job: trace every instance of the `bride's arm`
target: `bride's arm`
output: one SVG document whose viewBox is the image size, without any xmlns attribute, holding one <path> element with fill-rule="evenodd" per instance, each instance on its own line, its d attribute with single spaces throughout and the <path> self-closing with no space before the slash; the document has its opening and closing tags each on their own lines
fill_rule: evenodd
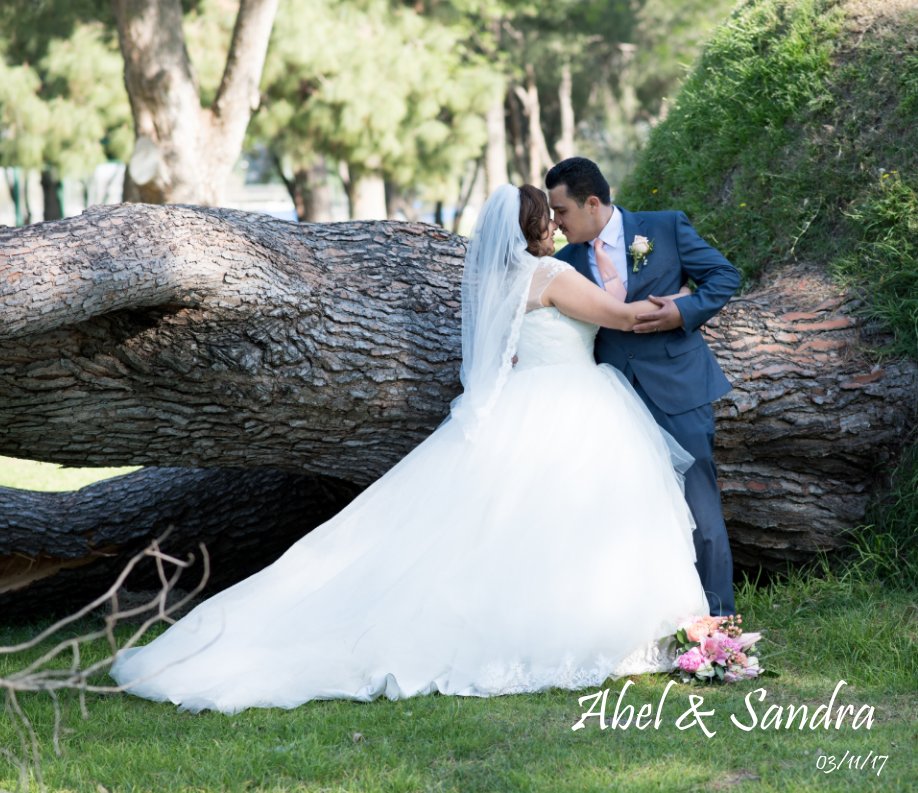
<svg viewBox="0 0 918 793">
<path fill-rule="evenodd" d="M 656 306 L 648 300 L 644 300 L 626 303 L 603 289 L 576 271 L 570 270 L 555 276 L 542 293 L 541 299 L 544 305 L 555 307 L 568 316 L 605 327 L 626 331 L 632 330 L 638 314 L 655 310 Z M 681 297 L 685 295 L 680 291 L 674 298 Z"/>
</svg>

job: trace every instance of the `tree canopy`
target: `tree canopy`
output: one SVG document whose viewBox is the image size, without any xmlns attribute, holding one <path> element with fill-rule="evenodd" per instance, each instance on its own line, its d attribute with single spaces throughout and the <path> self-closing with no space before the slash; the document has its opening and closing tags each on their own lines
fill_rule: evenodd
<svg viewBox="0 0 918 793">
<path fill-rule="evenodd" d="M 597 159 L 616 183 L 630 170 L 647 129 L 655 123 L 713 22 L 723 17 L 731 1 L 593 0 L 546 3 L 533 0 L 329 0 L 280 1 L 261 84 L 260 106 L 247 132 L 247 149 L 268 152 L 295 200 L 305 205 L 324 179 L 341 182 L 349 195 L 353 214 L 359 211 L 361 183 L 377 189 L 376 213 L 384 185 L 388 214 L 413 212 L 418 201 L 461 209 L 474 177 L 498 155 L 495 180 L 538 181 L 549 163 L 576 150 Z M 134 129 L 113 5 L 103 0 L 8 0 L 0 10 L 0 166 L 43 171 L 49 179 L 86 178 L 101 161 L 130 161 L 136 137 L 149 134 Z M 210 110 L 219 90 L 240 0 L 184 0 L 182 29 L 198 106 Z"/>
</svg>

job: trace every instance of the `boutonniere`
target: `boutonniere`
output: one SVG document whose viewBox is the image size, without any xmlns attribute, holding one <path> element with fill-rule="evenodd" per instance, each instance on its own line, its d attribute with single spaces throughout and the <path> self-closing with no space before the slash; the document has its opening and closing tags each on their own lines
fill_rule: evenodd
<svg viewBox="0 0 918 793">
<path fill-rule="evenodd" d="M 653 241 L 643 236 L 636 235 L 632 243 L 628 249 L 634 261 L 633 272 L 637 274 L 639 266 L 646 265 L 646 261 L 653 249 Z"/>
</svg>

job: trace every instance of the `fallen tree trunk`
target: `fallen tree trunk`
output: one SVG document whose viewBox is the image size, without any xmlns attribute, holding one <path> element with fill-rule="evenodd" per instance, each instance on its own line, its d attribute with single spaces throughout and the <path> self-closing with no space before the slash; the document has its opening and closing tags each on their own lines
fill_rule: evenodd
<svg viewBox="0 0 918 793">
<path fill-rule="evenodd" d="M 65 221 L 0 231 L 0 428 L 0 454 L 74 465 L 122 465 L 271 467 L 294 472 L 310 471 L 365 484 L 380 476 L 436 426 L 459 389 L 460 334 L 458 285 L 464 251 L 461 239 L 423 224 L 364 223 L 301 226 L 245 212 L 177 206 L 123 205 L 90 211 Z"/>
<path fill-rule="evenodd" d="M 810 561 L 818 551 L 831 551 L 844 545 L 846 532 L 862 523 L 869 500 L 885 486 L 903 447 L 913 432 L 918 401 L 918 364 L 909 360 L 878 361 L 875 349 L 889 340 L 877 327 L 866 326 L 857 313 L 862 303 L 841 291 L 818 267 L 798 265 L 782 269 L 753 292 L 733 301 L 705 332 L 735 389 L 717 404 L 717 457 L 725 516 L 737 565 L 783 570 L 788 562 Z"/>
<path fill-rule="evenodd" d="M 269 468 L 299 476 L 309 472 L 365 486 L 389 468 L 440 423 L 459 388 L 460 332 L 459 284 L 464 241 L 429 225 L 397 223 L 296 225 L 234 210 L 133 205 L 94 209 L 77 218 L 0 232 L 0 454 L 79 465 L 151 465 L 190 468 Z M 734 301 L 708 326 L 709 341 L 737 388 L 718 404 L 718 456 L 728 525 L 738 564 L 776 569 L 841 545 L 845 532 L 862 520 L 867 499 L 890 466 L 915 417 L 916 365 L 904 360 L 876 365 L 856 308 L 817 268 L 789 266 L 761 288 Z M 142 503 L 153 507 L 128 485 L 109 494 L 115 513 Z M 23 554 L 61 558 L 50 533 Z M 14 518 L 24 507 L 3 491 L 0 508 Z M 185 470 L 183 481 L 206 480 L 212 471 Z M 76 500 L 67 511 L 72 530 L 83 507 Z M 138 544 L 156 535 L 152 526 Z M 200 530 L 189 523 L 188 538 Z"/>
<path fill-rule="evenodd" d="M 0 488 L 0 613 L 4 622 L 26 618 L 38 612 L 74 611 L 107 589 L 129 558 L 172 525 L 173 529 L 163 550 L 180 558 L 195 550 L 199 541 L 205 543 L 212 563 L 207 589 L 215 592 L 265 567 L 312 528 L 338 512 L 360 489 L 341 480 L 265 469 L 213 469 L 149 468 L 97 483 L 73 492 L 41 493 Z M 159 583 L 150 569 L 145 578 L 136 571 L 126 582 L 134 590 L 159 589 Z M 189 582 L 201 578 L 196 570 L 188 574 Z"/>
</svg>

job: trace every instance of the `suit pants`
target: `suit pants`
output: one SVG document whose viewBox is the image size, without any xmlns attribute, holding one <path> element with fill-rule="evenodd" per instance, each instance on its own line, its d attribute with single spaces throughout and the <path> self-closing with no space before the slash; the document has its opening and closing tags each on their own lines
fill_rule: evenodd
<svg viewBox="0 0 918 793">
<path fill-rule="evenodd" d="M 660 426 L 672 435 L 675 439 L 696 460 L 685 474 L 685 496 L 696 523 L 693 537 L 696 553 L 696 568 L 708 598 L 712 615 L 724 615 L 736 613 L 733 591 L 733 562 L 721 506 L 721 500 L 713 458 L 714 424 L 713 408 L 710 403 L 679 414 L 666 414 L 648 396 L 629 367 L 625 374 Z"/>
</svg>

